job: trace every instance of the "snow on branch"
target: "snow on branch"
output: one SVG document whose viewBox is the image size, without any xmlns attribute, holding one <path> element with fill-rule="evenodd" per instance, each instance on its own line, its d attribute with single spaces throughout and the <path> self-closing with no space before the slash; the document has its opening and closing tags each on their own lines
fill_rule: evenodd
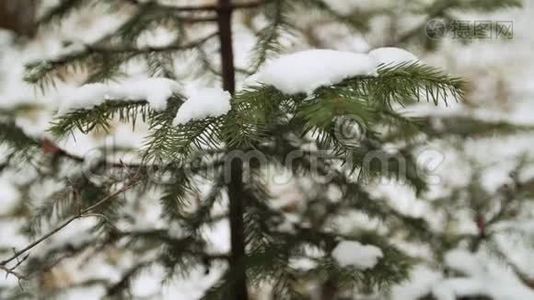
<svg viewBox="0 0 534 300">
<path fill-rule="evenodd" d="M 447 103 L 451 99 L 458 102 L 462 97 L 465 83 L 458 78 L 449 76 L 437 69 L 420 63 L 416 56 L 403 49 L 390 47 L 372 50 L 369 54 L 364 54 L 332 50 L 313 49 L 282 56 L 269 62 L 257 73 L 247 79 L 247 84 L 252 85 L 259 83 L 272 86 L 287 95 L 306 94 L 310 97 L 318 93 L 318 88 L 348 88 L 347 93 L 364 99 L 377 100 L 389 106 L 393 102 L 404 104 L 413 101 L 427 100 L 436 103 L 442 100 Z"/>
<path fill-rule="evenodd" d="M 217 117 L 225 114 L 231 109 L 230 102 L 231 96 L 229 92 L 216 88 L 199 88 L 199 89 L 191 91 L 189 96 L 185 102 L 181 105 L 173 122 L 174 125 L 182 125 L 187 123 L 190 121 L 203 119 L 209 117 Z"/>
<path fill-rule="evenodd" d="M 331 50 L 313 49 L 282 56 L 270 62 L 263 68 L 252 78 L 262 83 L 274 86 L 281 91 L 287 94 L 295 94 L 302 93 L 311 94 L 316 89 L 322 86 L 333 85 L 340 82 L 344 79 L 361 75 L 368 76 L 372 76 L 376 75 L 376 62 L 368 55 L 349 52 Z"/>
<path fill-rule="evenodd" d="M 378 260 L 382 258 L 383 254 L 380 248 L 370 245 L 363 245 L 356 241 L 341 241 L 336 247 L 333 251 L 332 254 L 333 257 L 340 266 L 345 267 L 351 266 L 361 270 L 370 269 L 374 267 L 377 264 Z"/>
<path fill-rule="evenodd" d="M 179 91 L 179 84 L 175 81 L 165 78 L 150 78 L 146 79 L 132 79 L 119 83 L 105 84 L 101 83 L 87 84 L 64 93 L 61 97 L 59 111 L 61 114 L 72 110 L 81 109 L 88 109 L 101 104 L 108 100 L 117 101 L 139 101 L 146 100 L 149 104 L 151 108 L 157 111 L 163 111 L 166 107 L 167 101 L 174 93 Z"/>
</svg>

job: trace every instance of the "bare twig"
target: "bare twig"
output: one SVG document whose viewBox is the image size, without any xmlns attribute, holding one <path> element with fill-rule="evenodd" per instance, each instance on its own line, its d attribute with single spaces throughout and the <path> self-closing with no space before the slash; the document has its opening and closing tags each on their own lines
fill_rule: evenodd
<svg viewBox="0 0 534 300">
<path fill-rule="evenodd" d="M 195 5 L 186 5 L 178 6 L 170 5 L 158 4 L 154 2 L 148 2 L 151 4 L 156 5 L 161 8 L 181 12 L 216 12 L 221 9 L 217 4 Z M 235 3 L 231 5 L 231 9 L 235 10 L 236 9 L 252 9 L 260 6 L 265 2 L 262 0 L 255 1 L 245 2 L 239 3 Z M 146 4 L 146 2 L 142 2 L 138 0 L 123 0 L 130 3 L 134 5 L 141 5 Z"/>
<path fill-rule="evenodd" d="M 84 217 L 89 213 L 111 200 L 120 194 L 128 190 L 137 184 L 138 180 L 134 179 L 132 181 L 113 193 L 103 198 L 94 204 L 82 210 L 77 214 L 71 217 L 65 221 L 60 225 L 47 233 L 40 238 L 29 244 L 20 250 L 16 251 L 12 256 L 0 262 L 0 268 L 10 274 L 15 274 L 13 269 L 19 266 L 21 262 L 20 261 L 12 268 L 8 268 L 6 265 L 12 261 L 19 258 L 22 255 L 60 231 L 74 221 L 80 218 Z M 23 260 L 27 258 L 26 256 Z"/>
<path fill-rule="evenodd" d="M 6 278 L 10 275 L 16 276 L 15 277 L 19 280 L 23 280 L 26 278 L 23 274 L 19 273 L 14 270 L 17 267 L 9 268 L 3 265 L 0 265 L 0 270 L 2 270 L 6 272 Z"/>
<path fill-rule="evenodd" d="M 186 50 L 198 47 L 218 35 L 218 32 L 214 32 L 200 39 L 194 41 L 187 44 L 181 44 L 183 45 L 177 43 L 164 46 L 154 47 L 145 47 L 141 48 L 129 47 L 115 47 L 117 48 L 96 46 L 87 45 L 86 48 L 89 53 L 103 53 L 107 54 L 120 53 L 124 53 L 141 54 L 153 52 L 164 52 Z"/>
</svg>

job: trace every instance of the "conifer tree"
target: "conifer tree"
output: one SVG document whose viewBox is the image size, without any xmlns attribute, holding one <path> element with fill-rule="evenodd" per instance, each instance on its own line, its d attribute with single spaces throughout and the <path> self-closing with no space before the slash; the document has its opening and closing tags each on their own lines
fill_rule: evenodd
<svg viewBox="0 0 534 300">
<path fill-rule="evenodd" d="M 10 149 L 2 167 L 3 172 L 31 167 L 35 170 L 21 190 L 46 181 L 58 183 L 61 188 L 37 204 L 29 199 L 20 209 L 20 214 L 31 215 L 26 231 L 34 241 L 25 247 L 4 253 L 0 268 L 21 280 L 22 289 L 0 292 L 7 300 L 45 292 L 36 278 L 68 257 L 90 253 L 87 263 L 118 248 L 137 257 L 116 281 L 93 279 L 80 285 L 103 285 L 109 298 L 127 298 L 131 280 L 145 269 L 158 265 L 164 266 L 169 280 L 180 274 L 185 276 L 200 265 L 208 272 L 213 268 L 223 269 L 222 275 L 204 295 L 204 299 L 246 299 L 263 284 L 269 285 L 273 299 L 306 299 L 310 293 L 306 287 L 311 283 L 320 287 L 322 299 L 387 290 L 388 286 L 406 279 L 412 259 L 396 247 L 390 238 L 410 232 L 407 239 L 426 240 L 431 235 L 424 220 L 402 215 L 368 190 L 369 181 L 387 178 L 404 182 L 421 194 L 427 188 L 412 152 L 433 133 L 428 120 L 407 117 L 398 113 L 397 107 L 421 101 L 440 103 L 462 100 L 464 81 L 412 59 L 379 64 L 366 74 L 360 74 L 290 92 L 287 87 L 300 79 L 287 74 L 300 66 L 270 67 L 268 60 L 281 50 L 286 33 L 304 31 L 291 16 L 319 11 L 322 17 L 356 30 L 365 30 L 371 18 L 383 12 L 355 10 L 343 15 L 322 0 L 232 2 L 227 0 L 197 5 L 172 5 L 154 1 L 123 0 L 93 1 L 65 0 L 45 11 L 40 20 L 42 27 L 55 22 L 59 24 L 74 11 L 82 11 L 92 5 L 103 6 L 112 13 L 126 10 L 129 18 L 114 31 L 92 44 L 74 44 L 59 56 L 29 64 L 25 79 L 46 92 L 61 79 L 78 74 L 83 76 L 83 82 L 59 112 L 49 131 L 57 140 L 78 133 L 108 132 L 117 120 L 134 125 L 141 121 L 149 126 L 145 147 L 129 151 L 137 156 L 129 162 L 118 161 L 104 155 L 92 160 L 66 152 L 49 139 L 28 136 L 5 114 L 0 125 L 0 136 Z M 256 15 L 264 17 L 264 26 L 258 30 L 254 58 L 247 69 L 235 69 L 232 25 L 238 20 L 246 24 Z M 193 58 L 199 75 L 214 77 L 229 94 L 212 88 L 200 94 L 198 104 L 176 87 L 183 74 L 174 66 Z M 269 176 L 285 172 L 292 173 L 291 185 L 309 185 L 298 201 L 306 207 L 277 206 Z M 160 204 L 165 227 L 136 229 L 134 207 L 155 192 L 161 192 Z M 456 8 L 484 8 L 489 10 L 517 4 L 512 1 L 436 1 L 423 8 L 425 16 L 452 18 L 447 11 Z M 336 218 L 350 209 L 384 222 L 385 232 L 366 231 L 342 232 L 336 227 Z M 230 228 L 231 248 L 228 253 L 211 252 L 202 229 L 227 218 Z M 94 220 L 89 235 L 71 244 L 43 246 L 57 234 L 82 219 Z M 139 46 L 139 36 L 157 27 L 163 27 L 175 33 L 176 40 L 164 46 Z M 141 61 L 151 79 L 121 83 L 125 64 Z M 421 39 L 421 27 L 398 36 L 391 44 L 401 45 Z M 261 77 L 259 83 L 246 84 L 243 79 L 251 75 Z M 467 134 L 493 124 L 476 123 Z M 356 262 L 349 255 L 355 252 L 361 253 Z M 294 266 L 299 262 L 308 264 L 305 268 Z M 438 41 L 425 39 L 427 46 Z M 64 168 L 72 169 L 67 177 Z M 198 191 L 208 186 L 209 192 Z M 319 72 L 310 64 L 311 72 Z"/>
<path fill-rule="evenodd" d="M 463 299 L 504 299 L 508 298 L 527 299 L 534 295 L 531 278 L 524 266 L 516 261 L 518 253 L 531 251 L 533 235 L 527 224 L 531 218 L 532 177 L 527 171 L 532 164 L 530 153 L 521 152 L 517 155 L 506 154 L 509 167 L 503 168 L 497 161 L 502 158 L 496 157 L 496 161 L 489 160 L 484 156 L 468 150 L 469 146 L 479 143 L 483 145 L 489 141 L 512 141 L 531 134 L 532 127 L 510 123 L 506 121 L 488 121 L 472 116 L 449 115 L 427 117 L 425 129 L 443 152 L 451 156 L 458 156 L 455 163 L 444 168 L 454 169 L 450 177 L 442 176 L 439 180 L 439 187 L 434 194 L 421 195 L 432 214 L 424 214 L 423 220 L 426 239 L 414 241 L 420 248 L 429 247 L 429 255 L 417 255 L 413 257 L 417 262 L 409 281 L 396 286 L 387 293 L 391 299 Z M 487 186 L 488 179 L 495 175 L 496 170 L 507 175 L 492 186 Z M 459 175 L 467 178 L 462 180 L 454 179 Z M 481 283 L 484 288 L 474 288 Z"/>
</svg>

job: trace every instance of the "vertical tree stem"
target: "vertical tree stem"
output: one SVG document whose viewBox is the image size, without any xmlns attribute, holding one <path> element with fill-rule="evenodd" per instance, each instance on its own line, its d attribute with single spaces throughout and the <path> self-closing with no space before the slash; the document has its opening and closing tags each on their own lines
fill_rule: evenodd
<svg viewBox="0 0 534 300">
<path fill-rule="evenodd" d="M 234 58 L 232 42 L 232 29 L 231 25 L 232 13 L 232 7 L 231 0 L 218 0 L 218 21 L 220 44 L 223 84 L 223 88 L 233 94 L 235 91 L 235 77 Z"/>
<path fill-rule="evenodd" d="M 245 240 L 243 214 L 244 214 L 243 189 L 243 167 L 241 159 L 237 158 L 230 161 L 231 165 L 231 179 L 228 187 L 229 201 L 229 211 L 231 242 L 230 273 L 231 275 L 228 299 L 237 300 L 248 300 L 246 273 L 245 256 Z M 235 79 L 234 58 L 232 42 L 232 29 L 231 25 L 232 11 L 232 7 L 231 0 L 218 0 L 218 22 L 220 42 L 220 47 L 223 82 L 223 88 L 233 94 L 235 93 Z"/>
<path fill-rule="evenodd" d="M 247 285 L 245 255 L 245 240 L 243 214 L 244 214 L 243 187 L 242 181 L 243 171 L 241 158 L 235 158 L 231 160 L 231 181 L 228 188 L 229 194 L 229 211 L 231 242 L 231 252 L 230 263 L 231 285 L 229 290 L 230 296 L 228 299 L 237 300 L 248 300 Z"/>
</svg>

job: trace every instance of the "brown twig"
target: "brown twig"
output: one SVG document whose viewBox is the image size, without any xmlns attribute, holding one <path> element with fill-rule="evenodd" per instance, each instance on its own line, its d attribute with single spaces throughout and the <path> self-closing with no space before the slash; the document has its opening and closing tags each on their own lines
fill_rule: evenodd
<svg viewBox="0 0 534 300">
<path fill-rule="evenodd" d="M 154 47 L 145 47 L 141 48 L 129 47 L 119 47 L 113 48 L 111 47 L 93 46 L 90 45 L 86 46 L 87 51 L 91 53 L 104 53 L 108 54 L 119 53 L 127 53 L 140 54 L 152 52 L 160 52 L 175 51 L 186 50 L 198 47 L 218 35 L 218 32 L 214 32 L 202 38 L 186 44 L 180 44 L 176 43 L 164 46 Z"/>
<path fill-rule="evenodd" d="M 159 8 L 171 10 L 181 12 L 216 12 L 220 10 L 220 6 L 216 4 L 194 5 L 183 5 L 179 6 L 159 4 L 154 2 L 148 2 L 153 5 L 157 5 Z M 232 4 L 231 7 L 232 10 L 239 9 L 252 9 L 260 6 L 265 2 L 262 0 L 255 1 L 245 2 Z M 130 3 L 134 5 L 140 5 L 147 4 L 146 2 L 142 2 L 138 0 L 123 0 Z"/>
</svg>

